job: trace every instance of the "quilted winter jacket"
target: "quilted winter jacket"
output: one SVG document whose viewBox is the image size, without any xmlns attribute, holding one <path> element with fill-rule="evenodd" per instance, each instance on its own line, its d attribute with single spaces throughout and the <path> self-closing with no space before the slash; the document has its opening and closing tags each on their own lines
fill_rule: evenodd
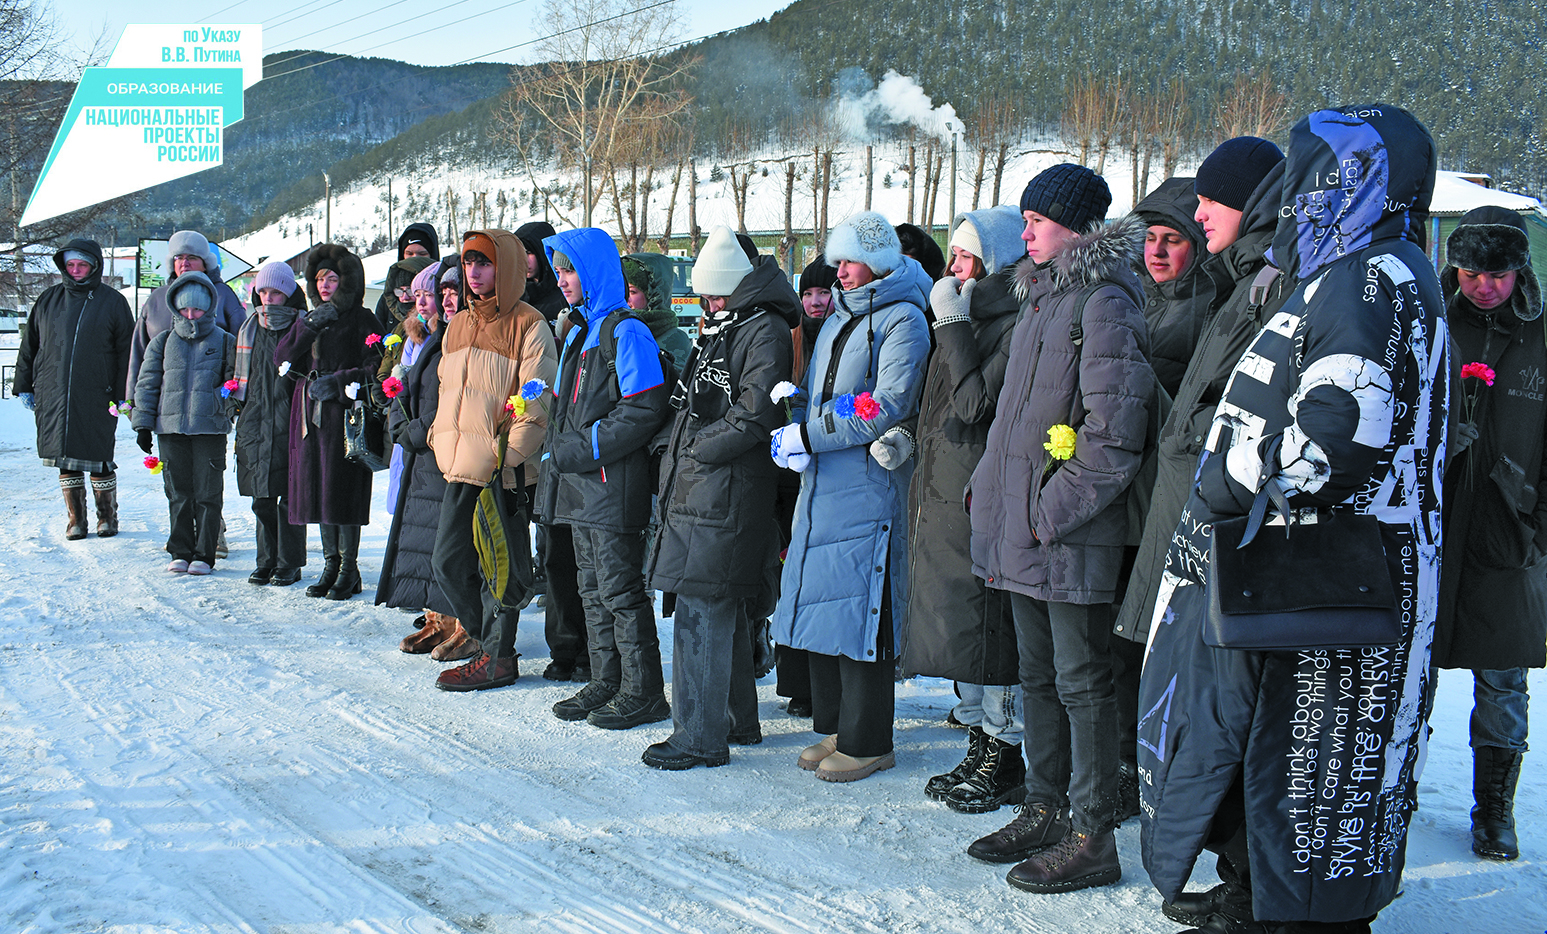
<svg viewBox="0 0 1547 934">
<path fill-rule="evenodd" d="M 203 435 L 230 433 L 232 421 L 226 414 L 222 385 L 234 375 L 236 337 L 216 326 L 214 317 L 208 313 L 193 321 L 178 316 L 170 329 L 156 335 L 147 347 L 135 393 L 132 425 L 137 431 L 149 429 L 157 434 Z M 175 279 L 168 289 L 169 300 L 184 288 L 197 283 L 213 292 L 212 283 L 201 272 L 189 272 Z"/>
<path fill-rule="evenodd" d="M 1164 283 L 1156 283 L 1140 262 L 1140 277 L 1146 296 L 1144 310 L 1151 346 L 1149 358 L 1159 381 L 1168 394 L 1175 396 L 1199 340 L 1217 305 L 1214 301 L 1215 282 L 1202 268 L 1210 256 L 1202 226 L 1192 217 L 1199 206 L 1192 178 L 1174 177 L 1165 181 L 1138 204 L 1133 211 L 1148 225 L 1166 226 L 1186 236 L 1192 247 L 1190 263 L 1179 277 Z"/>
<path fill-rule="evenodd" d="M 550 330 L 539 312 L 521 300 L 526 280 L 526 253 L 519 240 L 506 230 L 468 231 L 489 237 L 496 244 L 496 286 L 493 298 L 472 300 L 468 310 L 454 316 L 444 329 L 439 368 L 440 398 L 429 440 L 435 459 L 447 481 L 482 486 L 491 480 L 497 461 L 496 439 L 500 430 L 509 427 L 503 484 L 507 488 L 521 488 L 537 480 L 537 455 L 542 446 L 554 397 L 549 392 L 527 404 L 524 413 L 507 417 L 506 402 L 534 378 L 552 387 L 556 378 L 557 354 Z"/>
<path fill-rule="evenodd" d="M 1140 465 L 1155 385 L 1142 310 L 1142 290 L 1131 266 L 1142 249 L 1145 224 L 1131 214 L 1071 240 L 1045 265 L 1022 259 L 1012 274 L 1022 307 L 1010 348 L 1010 361 L 984 455 L 970 480 L 973 570 L 992 587 L 1061 603 L 1092 604 L 1113 601 L 1127 532 L 1126 492 Z M 1076 431 L 1075 452 L 1067 461 L 1055 461 L 1043 446 L 1057 424 Z M 1082 304 L 1083 345 L 1074 344 L 1070 329 Z"/>
</svg>

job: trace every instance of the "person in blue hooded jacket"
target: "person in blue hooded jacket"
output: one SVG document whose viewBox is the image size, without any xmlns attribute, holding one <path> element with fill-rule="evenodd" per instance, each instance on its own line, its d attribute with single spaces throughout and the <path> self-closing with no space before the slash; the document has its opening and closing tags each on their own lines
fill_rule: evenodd
<svg viewBox="0 0 1547 934">
<path fill-rule="evenodd" d="M 1426 732 L 1423 713 L 1438 603 L 1449 368 L 1443 301 L 1434 268 L 1417 242 L 1434 188 L 1436 149 L 1427 129 L 1403 109 L 1379 104 L 1315 111 L 1291 130 L 1271 260 L 1296 287 L 1247 347 L 1219 402 L 1189 500 L 1176 528 L 1159 591 L 1141 683 L 1138 732 L 1143 861 L 1169 916 L 1212 932 L 1368 934 L 1373 917 L 1398 894 Z M 1401 629 L 1397 644 L 1274 652 L 1210 646 L 1202 636 L 1211 595 L 1211 544 L 1219 522 L 1246 515 L 1268 483 L 1283 494 L 1262 536 L 1284 534 L 1280 510 L 1294 510 L 1298 528 L 1342 515 L 1374 516 L 1397 600 Z M 1329 563 L 1307 554 L 1276 569 L 1289 588 L 1324 580 L 1355 590 Z M 1181 891 L 1204 848 L 1219 854 L 1221 884 L 1200 900 Z"/>
<path fill-rule="evenodd" d="M 598 228 L 581 228 L 543 239 L 543 246 L 569 307 L 567 331 L 538 483 L 537 512 L 540 522 L 572 526 L 580 594 L 585 611 L 591 679 L 577 694 L 554 705 L 555 716 L 607 729 L 624 729 L 669 718 L 653 605 L 644 580 L 645 536 L 651 513 L 655 471 L 649 445 L 666 420 L 670 391 L 658 344 L 645 323 L 628 313 L 621 259 L 611 236 Z"/>
<path fill-rule="evenodd" d="M 871 450 L 891 428 L 916 418 L 931 343 L 924 310 L 933 283 L 916 261 L 903 255 L 895 229 L 879 213 L 863 211 L 829 232 L 825 256 L 837 269 L 840 288 L 818 336 L 800 394 L 792 399 L 792 423 L 777 430 L 771 442 L 775 461 L 803 474 L 772 632 L 776 643 L 809 652 L 814 731 L 826 737 L 800 754 L 797 765 L 828 781 L 856 781 L 895 764 L 892 729 L 895 665 L 908 605 L 906 498 L 914 464 L 883 444 Z"/>
</svg>

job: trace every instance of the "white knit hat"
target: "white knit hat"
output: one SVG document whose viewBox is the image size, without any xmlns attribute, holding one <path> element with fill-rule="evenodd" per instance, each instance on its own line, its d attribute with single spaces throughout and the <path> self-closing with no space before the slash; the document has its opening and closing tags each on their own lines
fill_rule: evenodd
<svg viewBox="0 0 1547 934">
<path fill-rule="evenodd" d="M 983 248 L 977 227 L 972 218 L 963 216 L 952 233 L 948 245 L 962 250 L 981 260 L 984 254 Z"/>
<path fill-rule="evenodd" d="M 858 262 L 867 266 L 879 276 L 885 276 L 901 265 L 903 256 L 900 242 L 894 226 L 880 213 L 868 211 L 854 215 L 830 231 L 825 246 L 824 254 L 829 265 L 836 266 L 842 261 Z"/>
<path fill-rule="evenodd" d="M 692 274 L 693 290 L 701 296 L 730 296 L 743 279 L 754 269 L 729 226 L 720 225 L 713 229 L 694 263 Z"/>
</svg>

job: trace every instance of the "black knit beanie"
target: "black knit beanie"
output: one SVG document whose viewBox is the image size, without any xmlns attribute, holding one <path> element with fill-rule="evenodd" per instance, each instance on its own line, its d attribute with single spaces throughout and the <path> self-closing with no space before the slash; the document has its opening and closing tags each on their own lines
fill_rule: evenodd
<svg viewBox="0 0 1547 934">
<path fill-rule="evenodd" d="M 1047 168 L 1029 183 L 1021 196 L 1020 211 L 1032 211 L 1081 235 L 1103 220 L 1112 200 L 1110 191 L 1104 179 L 1088 168 L 1076 164 L 1064 163 Z"/>
<path fill-rule="evenodd" d="M 819 256 L 804 269 L 799 278 L 798 292 L 803 294 L 807 289 L 818 288 L 830 290 L 837 281 L 836 269 L 828 265 L 824 256 Z"/>
<path fill-rule="evenodd" d="M 1252 193 L 1273 168 L 1285 158 L 1282 152 L 1272 141 L 1250 136 L 1244 136 L 1227 140 L 1214 150 L 1201 164 L 1196 174 L 1195 191 L 1199 197 L 1211 200 L 1236 210 L 1243 210 Z"/>
</svg>

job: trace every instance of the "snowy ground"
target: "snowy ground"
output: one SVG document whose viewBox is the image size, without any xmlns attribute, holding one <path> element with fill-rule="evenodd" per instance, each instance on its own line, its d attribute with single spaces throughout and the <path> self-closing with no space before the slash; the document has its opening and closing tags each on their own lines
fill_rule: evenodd
<svg viewBox="0 0 1547 934">
<path fill-rule="evenodd" d="M 639 751 L 668 734 L 665 724 L 616 734 L 553 719 L 547 708 L 572 689 L 540 679 L 546 656 L 539 610 L 528 610 L 518 645 L 525 675 L 513 688 L 455 696 L 432 688 L 439 664 L 396 650 L 412 618 L 361 598 L 338 604 L 244 583 L 253 562 L 252 517 L 228 473 L 227 514 L 233 553 L 208 580 L 164 575 L 166 514 L 159 481 L 142 468 L 126 427 L 120 430 L 123 535 L 67 543 L 54 472 L 35 461 L 31 418 L 15 400 L 0 401 L 0 542 L 0 905 L 0 931 L 143 932 L 750 931 L 791 932 L 1172 931 L 1139 864 L 1136 822 L 1118 832 L 1126 875 L 1118 887 L 1044 898 L 1009 889 L 1000 868 L 964 856 L 967 842 L 1004 824 L 1011 812 L 963 817 L 923 798 L 923 780 L 958 761 L 964 736 L 940 723 L 953 700 L 948 683 L 922 678 L 898 686 L 898 768 L 853 785 L 829 785 L 794 767 L 795 754 L 815 737 L 782 711 L 770 679 L 761 686 L 764 744 L 734 749 L 730 767 L 665 774 L 642 766 Z M 1465 745 L 1470 682 L 1446 672 L 1435 716 L 1436 732 L 1408 854 L 1406 893 L 1377 922 L 1380 934 L 1547 930 L 1544 760 L 1528 755 L 1518 803 L 1527 857 L 1512 865 L 1478 861 L 1469 853 L 1470 757 Z M 387 523 L 378 507 L 361 548 L 365 577 L 374 581 Z M 1212 873 L 1200 868 L 1194 885 L 1213 884 Z"/>
</svg>

